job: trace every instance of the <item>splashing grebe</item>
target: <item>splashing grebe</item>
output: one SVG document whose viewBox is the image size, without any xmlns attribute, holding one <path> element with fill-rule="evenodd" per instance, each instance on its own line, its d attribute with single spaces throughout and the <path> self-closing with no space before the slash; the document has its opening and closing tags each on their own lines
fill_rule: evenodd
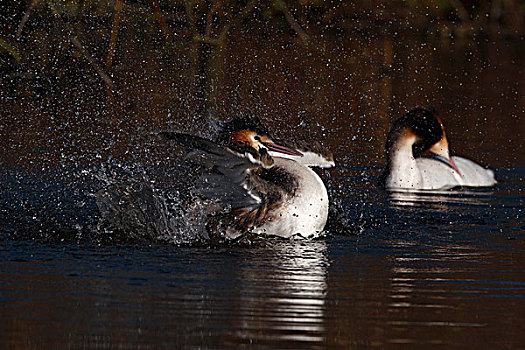
<svg viewBox="0 0 525 350">
<path fill-rule="evenodd" d="M 200 177 L 199 193 L 207 198 L 217 199 L 231 208 L 230 212 L 215 220 L 215 229 L 222 232 L 227 239 L 235 239 L 247 232 L 286 238 L 297 236 L 308 238 L 316 237 L 321 233 L 326 223 L 328 214 L 328 197 L 326 188 L 321 179 L 310 167 L 333 167 L 334 163 L 332 154 L 322 149 L 319 143 L 310 143 L 309 148 L 297 144 L 297 149 L 276 143 L 268 136 L 269 134 L 257 117 L 236 117 L 222 125 L 217 139 L 213 141 L 196 136 L 169 131 L 161 132 L 159 134 L 181 146 L 193 149 L 191 157 L 209 170 Z"/>
<path fill-rule="evenodd" d="M 405 114 L 395 122 L 388 136 L 386 145 L 387 165 L 384 176 L 384 184 L 387 189 L 429 190 L 448 189 L 460 186 L 471 187 L 489 187 L 495 184 L 494 172 L 464 158 L 455 156 L 451 157 L 449 153 L 449 148 L 443 125 L 437 114 L 430 110 L 422 108 L 415 108 Z"/>
</svg>

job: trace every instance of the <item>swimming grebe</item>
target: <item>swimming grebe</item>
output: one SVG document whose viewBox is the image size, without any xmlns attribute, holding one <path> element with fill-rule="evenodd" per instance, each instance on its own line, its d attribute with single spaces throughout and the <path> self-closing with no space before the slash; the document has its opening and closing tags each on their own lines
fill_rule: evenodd
<svg viewBox="0 0 525 350">
<path fill-rule="evenodd" d="M 415 108 L 405 114 L 395 122 L 388 136 L 386 145 L 387 165 L 384 176 L 384 184 L 387 189 L 392 190 L 402 189 L 409 190 L 441 190 L 460 186 L 473 187 L 487 187 L 492 186 L 496 183 L 493 171 L 485 168 L 467 159 L 455 156 L 451 157 L 449 153 L 449 147 L 442 122 L 435 112 L 422 108 Z"/>
<path fill-rule="evenodd" d="M 294 148 L 274 142 L 258 118 L 249 116 L 235 118 L 223 124 L 222 129 L 215 141 L 196 136 L 169 131 L 158 133 L 177 144 L 194 150 L 190 157 L 207 168 L 207 172 L 200 177 L 199 193 L 208 199 L 216 199 L 231 208 L 228 214 L 212 219 L 209 226 L 213 226 L 228 239 L 235 239 L 248 232 L 264 235 L 288 238 L 294 236 L 309 238 L 315 237 L 321 234 L 326 223 L 328 214 L 328 195 L 323 181 L 310 167 L 316 166 L 326 168 L 334 166 L 333 156 L 316 142 L 311 143 L 307 148 L 305 143 Z"/>
</svg>

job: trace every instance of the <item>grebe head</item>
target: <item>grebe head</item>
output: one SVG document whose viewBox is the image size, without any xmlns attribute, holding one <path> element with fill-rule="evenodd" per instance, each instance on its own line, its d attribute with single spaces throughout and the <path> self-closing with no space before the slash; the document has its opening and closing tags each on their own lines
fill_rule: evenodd
<svg viewBox="0 0 525 350">
<path fill-rule="evenodd" d="M 418 107 L 409 111 L 395 122 L 388 136 L 386 147 L 388 153 L 395 143 L 402 141 L 403 138 L 411 138 L 414 140 L 412 144 L 412 153 L 414 158 L 427 155 L 443 158 L 456 172 L 460 173 L 456 165 L 451 158 L 449 152 L 449 147 L 443 125 L 435 110 Z"/>
<path fill-rule="evenodd" d="M 274 163 L 272 157 L 279 157 L 292 158 L 303 157 L 302 153 L 293 148 L 282 145 L 274 141 L 266 128 L 256 116 L 241 116 L 224 123 L 218 138 L 218 142 L 237 152 L 250 154 L 256 158 L 262 160 L 265 165 L 270 165 Z"/>
</svg>

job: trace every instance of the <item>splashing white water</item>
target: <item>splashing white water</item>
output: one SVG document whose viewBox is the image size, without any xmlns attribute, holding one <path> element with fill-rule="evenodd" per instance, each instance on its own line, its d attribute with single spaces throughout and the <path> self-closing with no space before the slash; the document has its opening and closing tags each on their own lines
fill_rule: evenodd
<svg viewBox="0 0 525 350">
<path fill-rule="evenodd" d="M 165 241 L 177 244 L 189 244 L 209 240 L 209 235 L 206 229 L 206 217 L 212 215 L 223 209 L 211 202 L 197 197 L 192 191 L 192 185 L 177 183 L 171 178 L 172 183 L 161 183 L 157 180 L 151 179 L 146 170 L 136 165 L 131 167 L 112 164 L 99 170 L 96 175 L 97 179 L 103 183 L 102 188 L 95 195 L 101 218 L 98 227 L 99 233 L 124 235 L 130 239 L 143 239 L 157 241 Z"/>
</svg>

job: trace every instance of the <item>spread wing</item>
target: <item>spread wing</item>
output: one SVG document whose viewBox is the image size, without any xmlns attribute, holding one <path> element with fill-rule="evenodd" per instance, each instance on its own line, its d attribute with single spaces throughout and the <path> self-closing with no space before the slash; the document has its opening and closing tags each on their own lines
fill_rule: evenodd
<svg viewBox="0 0 525 350">
<path fill-rule="evenodd" d="M 201 176 L 196 188 L 200 194 L 211 199 L 218 199 L 225 204 L 231 205 L 232 209 L 237 209 L 241 208 L 250 209 L 255 209 L 261 204 L 262 200 L 260 195 L 250 180 L 250 174 L 253 170 L 264 166 L 263 161 L 247 152 L 243 154 L 233 151 L 227 147 L 216 144 L 208 140 L 197 136 L 169 131 L 163 131 L 158 134 L 172 141 L 176 144 L 194 150 L 186 156 L 193 161 L 206 167 L 209 171 Z"/>
</svg>

